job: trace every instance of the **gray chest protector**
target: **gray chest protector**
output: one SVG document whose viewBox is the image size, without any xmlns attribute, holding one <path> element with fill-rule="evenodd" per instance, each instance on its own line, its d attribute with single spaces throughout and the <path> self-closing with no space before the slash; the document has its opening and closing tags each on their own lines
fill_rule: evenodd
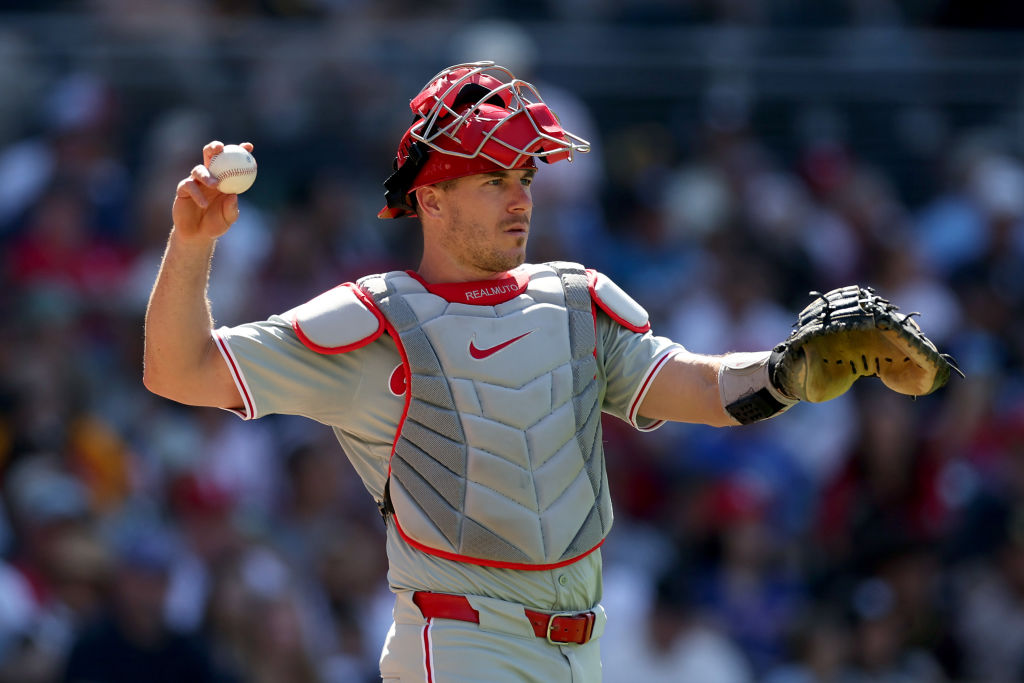
<svg viewBox="0 0 1024 683">
<path fill-rule="evenodd" d="M 529 281 L 518 295 L 494 305 L 457 304 L 433 293 L 404 271 L 370 276 L 357 282 L 387 321 L 388 330 L 398 344 L 408 380 L 405 412 L 395 443 L 390 465 L 389 494 L 397 528 L 407 542 L 425 552 L 464 562 L 522 569 L 541 569 L 568 564 L 598 548 L 611 527 L 612 512 L 602 448 L 595 349 L 596 331 L 587 273 L 577 264 L 555 263 L 528 267 Z"/>
</svg>

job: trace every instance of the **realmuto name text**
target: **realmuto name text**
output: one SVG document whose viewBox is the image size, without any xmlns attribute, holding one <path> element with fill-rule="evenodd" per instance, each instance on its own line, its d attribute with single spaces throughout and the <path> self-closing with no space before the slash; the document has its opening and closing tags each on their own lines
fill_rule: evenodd
<svg viewBox="0 0 1024 683">
<path fill-rule="evenodd" d="M 485 297 L 494 296 L 510 293 L 518 289 L 519 285 L 514 282 L 491 287 L 485 287 L 467 291 L 464 293 L 467 300 L 473 300 Z"/>
</svg>

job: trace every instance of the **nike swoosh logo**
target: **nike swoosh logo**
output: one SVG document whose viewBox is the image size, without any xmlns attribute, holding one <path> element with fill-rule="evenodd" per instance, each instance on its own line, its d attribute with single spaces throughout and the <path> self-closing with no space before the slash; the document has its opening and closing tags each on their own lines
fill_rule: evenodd
<svg viewBox="0 0 1024 683">
<path fill-rule="evenodd" d="M 475 346 L 475 339 L 470 339 L 469 350 L 471 357 L 478 360 L 486 358 L 494 354 L 530 334 L 533 330 L 527 332 L 506 341 L 490 347 L 482 349 Z"/>
</svg>

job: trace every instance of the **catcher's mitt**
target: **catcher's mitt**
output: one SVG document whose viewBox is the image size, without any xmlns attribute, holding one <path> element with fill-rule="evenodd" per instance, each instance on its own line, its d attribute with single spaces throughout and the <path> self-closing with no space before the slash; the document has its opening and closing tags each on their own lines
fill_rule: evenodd
<svg viewBox="0 0 1024 683">
<path fill-rule="evenodd" d="M 878 376 L 887 387 L 899 393 L 916 396 L 929 394 L 945 384 L 952 370 L 962 375 L 952 358 L 940 353 L 912 318 L 913 314 L 901 314 L 895 305 L 875 294 L 873 289 L 853 285 L 832 290 L 825 294 L 811 292 L 817 298 L 800 312 L 794 332 L 773 350 L 769 366 L 771 380 L 778 389 L 792 397 L 811 402 L 823 402 L 834 398 L 847 391 L 855 380 L 863 376 Z"/>
</svg>

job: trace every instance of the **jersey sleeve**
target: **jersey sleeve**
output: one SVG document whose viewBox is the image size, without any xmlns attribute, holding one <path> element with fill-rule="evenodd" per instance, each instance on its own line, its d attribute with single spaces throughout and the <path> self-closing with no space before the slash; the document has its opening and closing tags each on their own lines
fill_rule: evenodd
<svg viewBox="0 0 1024 683">
<path fill-rule="evenodd" d="M 654 335 L 651 331 L 641 332 L 633 331 L 614 321 L 604 311 L 598 310 L 596 314 L 597 336 L 598 341 L 597 354 L 598 365 L 605 378 L 605 393 L 602 410 L 624 420 L 641 431 L 651 431 L 663 425 L 665 420 L 653 420 L 641 417 L 638 412 L 651 383 L 669 359 L 675 354 L 683 350 L 682 346 L 664 337 Z"/>
<path fill-rule="evenodd" d="M 275 413 L 301 415 L 331 425 L 339 425 L 350 409 L 364 370 L 358 359 L 348 354 L 324 355 L 312 351 L 299 340 L 289 320 L 273 315 L 269 320 L 216 329 L 213 335 L 243 398 L 243 409 L 232 411 L 244 419 L 253 419 Z"/>
</svg>

